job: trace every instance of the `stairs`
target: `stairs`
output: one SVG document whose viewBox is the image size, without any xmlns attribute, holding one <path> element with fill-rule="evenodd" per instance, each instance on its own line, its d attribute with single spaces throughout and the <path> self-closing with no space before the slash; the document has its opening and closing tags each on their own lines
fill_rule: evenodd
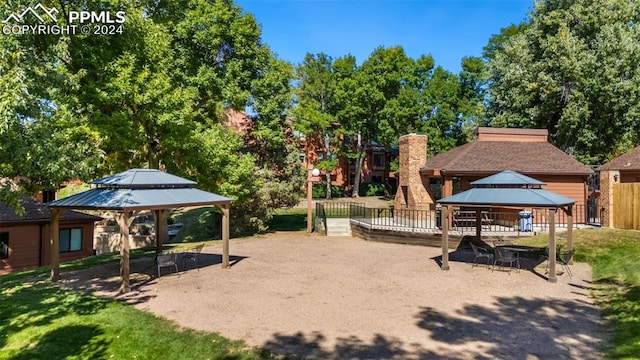
<svg viewBox="0 0 640 360">
<path fill-rule="evenodd" d="M 348 218 L 327 218 L 327 223 L 326 236 L 352 236 L 351 230 L 350 219 Z"/>
</svg>

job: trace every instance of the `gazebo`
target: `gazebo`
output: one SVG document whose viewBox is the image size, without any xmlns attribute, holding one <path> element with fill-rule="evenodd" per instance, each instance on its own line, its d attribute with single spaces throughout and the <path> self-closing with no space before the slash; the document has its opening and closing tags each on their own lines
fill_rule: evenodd
<svg viewBox="0 0 640 360">
<path fill-rule="evenodd" d="M 549 282 L 557 282 L 556 271 L 556 254 L 555 225 L 556 211 L 561 210 L 567 214 L 567 246 L 569 250 L 573 250 L 572 237 L 573 218 L 572 209 L 576 200 L 542 189 L 543 182 L 513 171 L 504 171 L 470 183 L 475 187 L 438 201 L 442 206 L 442 270 L 449 270 L 448 238 L 449 224 L 449 216 L 452 206 L 461 206 L 474 208 L 476 212 L 476 237 L 480 239 L 482 226 L 481 215 L 482 208 L 497 206 L 520 208 L 527 207 L 544 208 L 550 210 L 549 223 Z"/>
<path fill-rule="evenodd" d="M 51 214 L 51 247 L 56 250 L 59 246 L 59 223 L 61 215 L 65 210 L 73 209 L 88 210 L 107 210 L 117 212 L 116 220 L 120 228 L 121 250 L 120 272 L 121 276 L 121 293 L 130 291 L 129 275 L 130 271 L 129 256 L 129 230 L 135 216 L 142 210 L 150 210 L 154 213 L 156 244 L 159 250 L 167 236 L 166 216 L 168 209 L 191 206 L 216 205 L 222 210 L 222 238 L 223 244 L 222 267 L 229 268 L 229 210 L 231 199 L 195 188 L 195 182 L 154 169 L 131 169 L 126 171 L 99 179 L 92 182 L 95 187 L 89 190 L 48 203 Z M 59 269 L 59 253 L 51 250 L 51 281 L 60 280 Z"/>
</svg>

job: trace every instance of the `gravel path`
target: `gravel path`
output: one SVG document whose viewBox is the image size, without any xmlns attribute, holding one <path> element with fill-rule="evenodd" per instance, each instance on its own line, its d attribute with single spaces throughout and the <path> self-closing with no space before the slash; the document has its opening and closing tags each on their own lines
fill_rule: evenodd
<svg viewBox="0 0 640 360">
<path fill-rule="evenodd" d="M 215 332 L 232 339 L 242 339 L 252 346 L 269 349 L 277 353 L 322 359 L 601 359 L 600 349 L 608 334 L 599 312 L 589 295 L 591 273 L 588 265 L 578 263 L 572 266 L 573 280 L 562 274 L 556 284 L 548 283 L 541 275 L 527 270 L 506 272 L 471 266 L 472 254 L 459 251 L 452 255 L 451 271 L 441 271 L 437 263 L 440 253 L 438 248 L 370 242 L 350 237 L 334 238 L 287 233 L 231 241 L 232 266 L 229 270 L 220 268 L 221 245 L 203 249 L 203 268 L 155 277 L 152 259 L 132 261 L 132 292 L 124 296 L 117 296 L 118 264 L 111 264 L 63 275 L 63 284 L 93 292 L 100 296 L 120 298 L 143 310 L 171 319 L 184 327 Z"/>
</svg>

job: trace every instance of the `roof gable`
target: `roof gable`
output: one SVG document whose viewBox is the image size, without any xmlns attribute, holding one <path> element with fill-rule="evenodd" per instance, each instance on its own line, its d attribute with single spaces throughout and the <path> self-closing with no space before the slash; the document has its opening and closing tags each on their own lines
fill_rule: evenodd
<svg viewBox="0 0 640 360">
<path fill-rule="evenodd" d="M 591 169 L 553 145 L 547 142 L 522 142 L 500 141 L 474 141 L 428 159 L 421 171 L 444 170 L 448 173 L 495 173 L 506 170 L 512 170 L 520 173 L 539 174 L 566 174 L 587 175 L 593 173 Z"/>
<path fill-rule="evenodd" d="M 635 171 L 640 170 L 640 146 L 638 146 L 633 149 L 615 158 L 603 165 L 597 168 L 596 167 L 596 171 L 601 171 L 618 170 L 622 171 L 629 170 Z"/>
</svg>

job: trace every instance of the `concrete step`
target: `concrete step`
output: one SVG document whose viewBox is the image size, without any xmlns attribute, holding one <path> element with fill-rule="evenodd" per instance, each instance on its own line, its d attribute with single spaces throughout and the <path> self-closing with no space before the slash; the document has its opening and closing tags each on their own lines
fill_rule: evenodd
<svg viewBox="0 0 640 360">
<path fill-rule="evenodd" d="M 327 236 L 351 236 L 351 230 L 350 219 L 346 218 L 328 218 L 327 221 Z"/>
</svg>

